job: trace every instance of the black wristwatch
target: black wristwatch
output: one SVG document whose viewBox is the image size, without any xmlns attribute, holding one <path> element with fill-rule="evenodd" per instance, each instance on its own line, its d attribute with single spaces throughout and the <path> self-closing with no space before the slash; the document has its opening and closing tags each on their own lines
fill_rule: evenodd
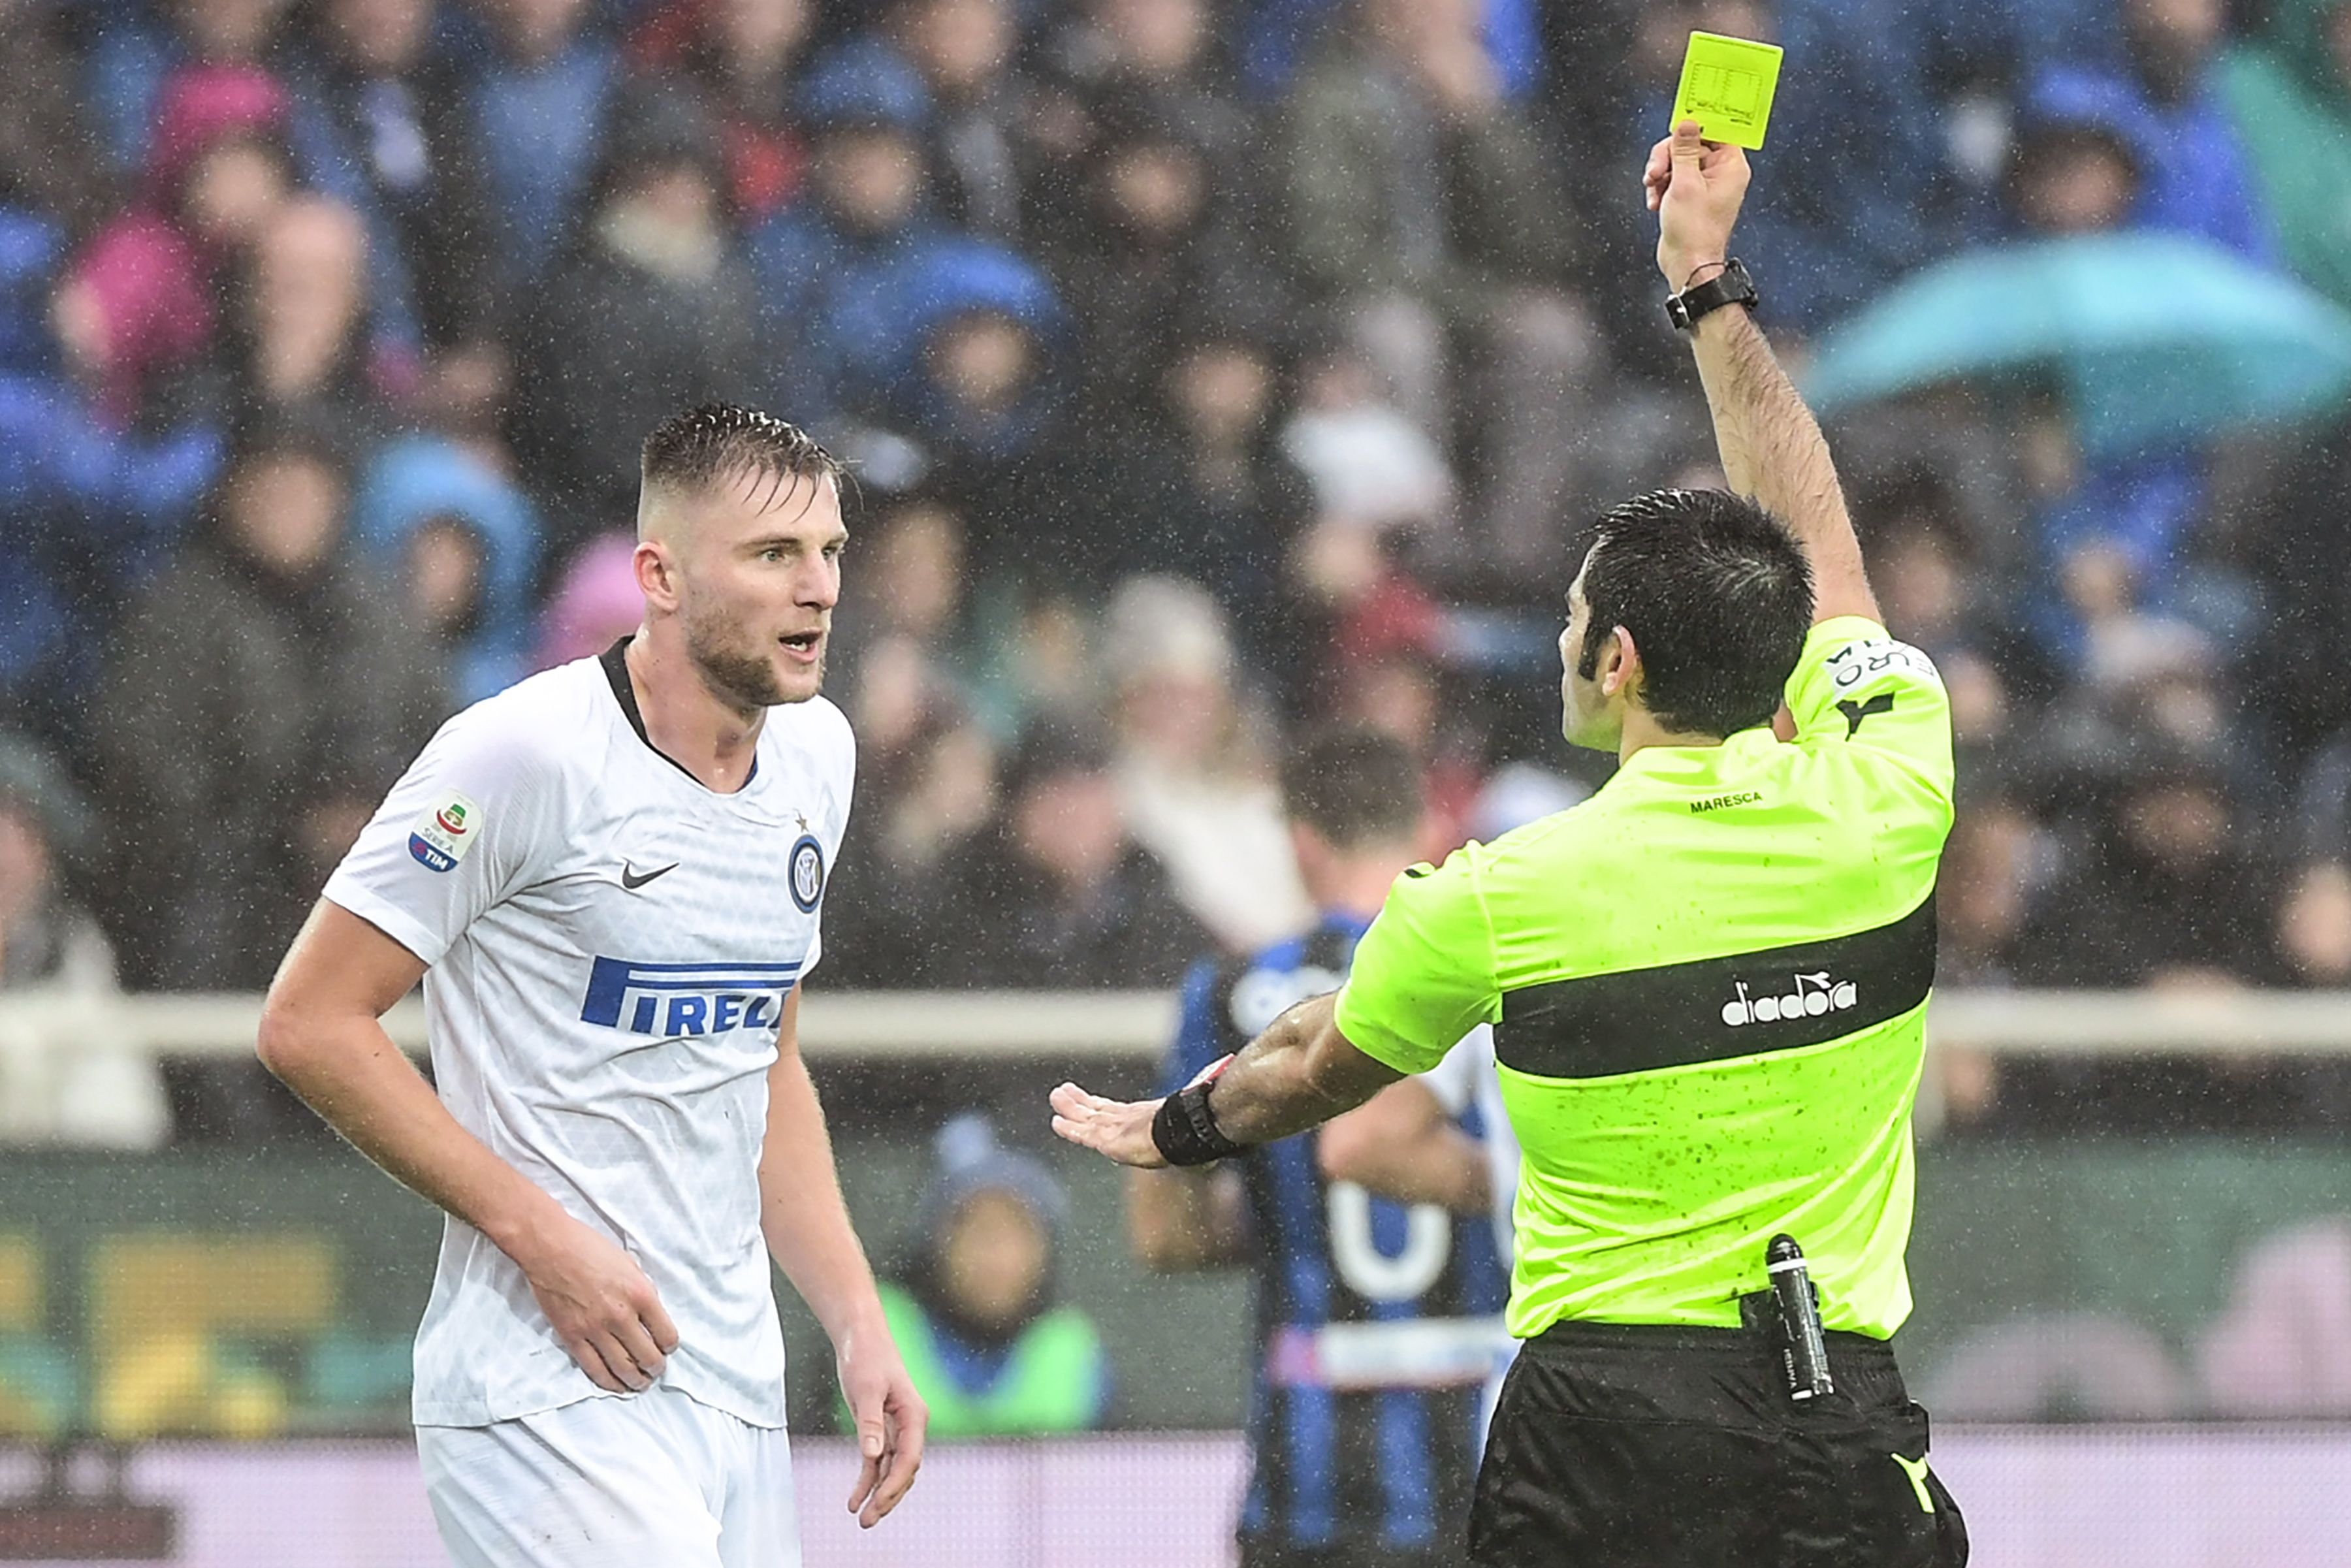
<svg viewBox="0 0 2351 1568">
<path fill-rule="evenodd" d="M 1729 258 L 1720 273 L 1705 282 L 1667 298 L 1666 310 L 1675 328 L 1685 332 L 1692 330 L 1698 320 L 1715 309 L 1735 303 L 1753 310 L 1761 298 L 1750 276 L 1739 258 Z"/>
</svg>

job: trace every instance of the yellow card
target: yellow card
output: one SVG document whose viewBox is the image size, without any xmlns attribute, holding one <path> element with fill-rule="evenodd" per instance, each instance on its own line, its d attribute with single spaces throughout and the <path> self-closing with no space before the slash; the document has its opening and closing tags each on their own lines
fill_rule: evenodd
<svg viewBox="0 0 2351 1568">
<path fill-rule="evenodd" d="M 1691 35 L 1674 108 L 1673 124 L 1693 117 L 1699 120 L 1705 140 L 1761 149 L 1784 51 L 1780 47 L 1694 30 Z"/>
</svg>

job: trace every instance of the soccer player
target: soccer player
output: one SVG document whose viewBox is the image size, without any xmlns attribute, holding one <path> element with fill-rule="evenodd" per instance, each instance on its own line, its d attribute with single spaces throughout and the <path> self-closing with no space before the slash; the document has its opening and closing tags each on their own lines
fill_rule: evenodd
<svg viewBox="0 0 2351 1568">
<path fill-rule="evenodd" d="M 1887 1342 L 1911 1305 L 1904 1262 L 1914 1192 L 1910 1123 L 1936 952 L 1931 893 L 1953 806 L 1949 703 L 1930 662 L 1883 629 L 1825 443 L 1748 312 L 1755 292 L 1728 246 L 1750 172 L 1739 148 L 1704 144 L 1688 121 L 1654 150 L 1646 173 L 1675 322 L 1689 332 L 1732 493 L 1656 492 L 1612 509 L 1570 591 L 1562 688 L 1566 738 L 1618 755 L 1616 775 L 1587 802 L 1398 879 L 1339 992 L 1290 1009 L 1217 1076 L 1163 1101 L 1122 1104 L 1066 1085 L 1053 1092 L 1056 1131 L 1132 1166 L 1195 1165 L 1298 1132 L 1434 1063 L 1475 1022 L 1492 1024 L 1504 1097 L 1523 1149 L 1510 1327 L 1525 1343 L 1503 1386 L 1469 1517 L 1474 1563 L 1688 1568 L 1771 1563 L 1909 1568 L 1965 1562 L 1965 1527 L 1928 1459 L 1926 1414 L 1909 1400 Z M 1766 1251 L 1784 1233 L 1808 1258 L 1832 1388 L 1791 1376 L 1781 1352 L 1805 1325 L 1795 1278 L 1777 1308 Z M 1783 697 L 1795 734 L 1784 744 L 1772 730 Z"/>
<path fill-rule="evenodd" d="M 846 720 L 819 692 L 844 539 L 835 459 L 797 428 L 759 413 L 712 404 L 669 420 L 644 443 L 634 566 L 646 605 L 641 629 L 602 654 L 544 672 L 455 716 L 424 748 L 333 875 L 268 993 L 258 1045 L 263 1060 L 361 1151 L 448 1214 L 434 1286 L 417 1340 L 413 1413 L 427 1491 L 444 1541 L 461 1568 L 765 1568 L 800 1561 L 783 1416 L 784 1355 L 768 1270 L 771 1255 L 830 1333 L 863 1456 L 849 1507 L 870 1528 L 903 1498 L 921 1460 L 925 1415 L 890 1337 L 866 1258 L 844 1212 L 820 1109 L 796 1041 L 800 982 L 820 958 L 819 909 L 850 808 L 854 753 Z M 377 1020 L 423 977 L 437 1094 L 393 1047 Z"/>
<path fill-rule="evenodd" d="M 1238 1525 L 1241 1568 L 1446 1568 L 1458 1563 L 1478 1448 L 1480 1391 L 1498 1351 L 1505 1282 L 1491 1228 L 1488 1156 L 1452 1118 L 1461 1110 L 1408 1079 L 1315 1133 L 1272 1143 L 1224 1168 L 1130 1173 L 1129 1235 L 1145 1263 L 1161 1270 L 1248 1264 L 1255 1270 L 1256 1353 L 1249 1434 L 1253 1472 Z M 1313 930 L 1247 958 L 1204 961 L 1188 977 L 1165 1074 L 1170 1093 L 1242 1046 L 1295 1001 L 1336 986 L 1387 887 L 1413 860 L 1424 813 L 1419 768 L 1401 743 L 1372 732 L 1341 730 L 1316 737 L 1285 760 L 1280 782 L 1301 872 L 1321 915 Z"/>
</svg>

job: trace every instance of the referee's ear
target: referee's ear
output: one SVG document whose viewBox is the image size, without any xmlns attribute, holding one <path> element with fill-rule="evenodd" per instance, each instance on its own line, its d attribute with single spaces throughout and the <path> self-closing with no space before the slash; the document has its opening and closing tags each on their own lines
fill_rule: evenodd
<svg viewBox="0 0 2351 1568">
<path fill-rule="evenodd" d="M 1628 698 L 1639 677 L 1641 667 L 1638 651 L 1629 629 L 1620 625 L 1614 628 L 1609 640 L 1599 652 L 1598 668 L 1595 673 L 1603 697 L 1613 698 L 1624 694 Z"/>
</svg>

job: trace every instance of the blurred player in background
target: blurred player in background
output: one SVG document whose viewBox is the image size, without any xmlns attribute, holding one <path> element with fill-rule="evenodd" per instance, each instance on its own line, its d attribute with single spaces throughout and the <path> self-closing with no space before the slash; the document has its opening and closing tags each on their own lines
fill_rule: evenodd
<svg viewBox="0 0 2351 1568">
<path fill-rule="evenodd" d="M 426 1486 L 444 1542 L 462 1568 L 770 1568 L 800 1561 L 784 1418 L 784 1354 L 768 1269 L 771 1254 L 830 1333 L 864 1459 L 849 1507 L 870 1527 L 903 1498 L 920 1463 L 925 1423 L 841 1197 L 821 1112 L 796 1042 L 799 982 L 820 958 L 819 905 L 850 810 L 854 753 L 846 719 L 819 694 L 844 541 L 835 459 L 793 425 L 739 408 L 711 404 L 668 421 L 645 442 L 634 568 L 645 604 L 643 626 L 602 654 L 544 672 L 451 718 L 395 787 L 327 887 L 269 991 L 258 1044 L 264 1061 L 367 1155 L 448 1213 L 435 1285 L 417 1339 L 413 1411 Z M 437 1094 L 388 1040 L 378 1019 L 423 978 Z"/>
<path fill-rule="evenodd" d="M 1479 1145 L 1489 1172 L 1490 1216 L 1496 1253 L 1506 1278 L 1515 1264 L 1514 1209 L 1522 1155 L 1501 1093 L 1491 1028 L 1481 1026 L 1470 1033 L 1434 1068 L 1389 1086 L 1372 1103 L 1394 1103 L 1393 1115 L 1408 1125 L 1426 1125 L 1440 1116 L 1465 1116 L 1475 1121 Z M 1480 1445 L 1499 1399 L 1501 1383 L 1516 1355 L 1519 1342 L 1506 1335 L 1496 1349 L 1481 1396 L 1479 1424 Z M 1375 1119 L 1363 1129 L 1366 1134 L 1378 1131 Z M 1340 1123 L 1354 1122 L 1356 1113 L 1339 1119 Z"/>
<path fill-rule="evenodd" d="M 1507 1284 L 1489 1219 L 1494 1189 L 1485 1150 L 1456 1120 L 1468 1100 L 1469 1079 L 1455 1071 L 1438 1092 L 1409 1079 L 1316 1132 L 1270 1144 L 1215 1169 L 1134 1171 L 1129 1178 L 1129 1228 L 1134 1247 L 1151 1268 L 1171 1270 L 1248 1264 L 1255 1272 L 1257 1358 L 1249 1428 L 1253 1472 L 1238 1527 L 1243 1568 L 1432 1568 L 1458 1563 L 1479 1444 L 1480 1391 L 1504 1337 L 1499 1316 Z M 1165 1077 L 1171 1093 L 1243 1046 L 1294 1002 L 1335 988 L 1390 883 L 1415 860 L 1423 818 L 1419 768 L 1402 744 L 1371 732 L 1336 731 L 1311 739 L 1285 764 L 1281 786 L 1300 868 L 1321 916 L 1312 931 L 1246 959 L 1203 962 L 1189 977 Z"/>
</svg>

